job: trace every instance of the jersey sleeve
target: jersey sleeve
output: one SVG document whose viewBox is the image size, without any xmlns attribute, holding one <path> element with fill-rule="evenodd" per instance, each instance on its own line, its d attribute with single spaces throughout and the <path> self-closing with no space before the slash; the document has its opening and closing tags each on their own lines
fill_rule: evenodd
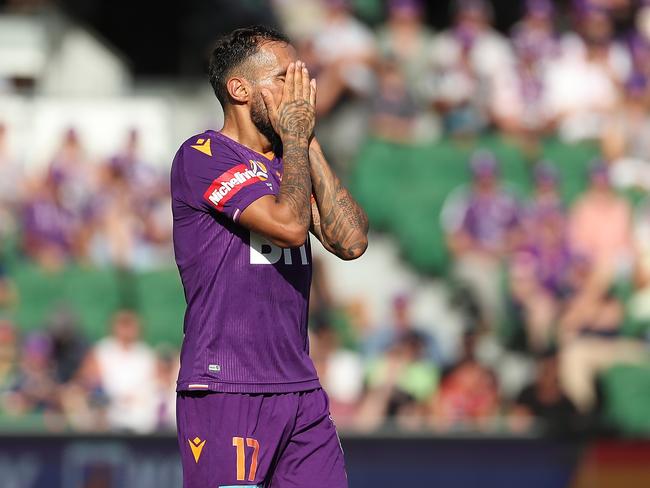
<svg viewBox="0 0 650 488">
<path fill-rule="evenodd" d="M 215 139 L 206 138 L 198 138 L 194 145 L 191 140 L 183 146 L 182 153 L 189 196 L 197 205 L 205 210 L 215 210 L 236 222 L 244 210 L 252 203 L 263 196 L 275 194 L 265 181 L 269 176 L 258 166 L 254 166 L 229 148 L 223 145 L 217 146 Z"/>
</svg>

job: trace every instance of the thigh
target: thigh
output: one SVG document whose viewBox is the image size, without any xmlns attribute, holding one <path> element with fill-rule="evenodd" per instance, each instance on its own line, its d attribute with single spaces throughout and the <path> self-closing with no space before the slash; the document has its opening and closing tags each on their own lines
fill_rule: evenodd
<svg viewBox="0 0 650 488">
<path fill-rule="evenodd" d="M 268 477 L 270 471 L 288 442 L 298 406 L 298 394 L 276 395 L 256 395 L 198 392 L 177 394 L 177 423 L 179 444 L 183 469 L 184 488 L 213 488 L 239 486 L 261 486 Z"/>
<path fill-rule="evenodd" d="M 330 416 L 328 397 L 322 389 L 300 393 L 300 400 L 295 424 L 288 442 L 271 474 L 269 488 L 347 488 L 348 484 L 345 469 L 343 453 L 335 426 Z"/>
</svg>

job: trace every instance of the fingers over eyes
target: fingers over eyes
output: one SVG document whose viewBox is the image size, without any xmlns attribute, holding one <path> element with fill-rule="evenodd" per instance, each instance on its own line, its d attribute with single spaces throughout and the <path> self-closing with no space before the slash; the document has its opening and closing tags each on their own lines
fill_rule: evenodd
<svg viewBox="0 0 650 488">
<path fill-rule="evenodd" d="M 316 103 L 316 91 L 317 93 L 316 86 L 316 80 L 315 78 L 310 81 L 309 87 L 310 85 L 310 96 L 309 98 L 311 105 L 315 107 Z"/>
<path fill-rule="evenodd" d="M 295 66 L 294 90 L 294 99 L 298 100 L 302 98 L 303 80 L 302 72 L 303 73 L 302 69 L 304 65 L 301 61 L 298 61 Z"/>
<path fill-rule="evenodd" d="M 293 99 L 294 93 L 295 63 L 291 62 L 288 67 L 286 74 L 284 87 L 283 92 L 283 101 L 288 101 Z"/>
<path fill-rule="evenodd" d="M 305 64 L 302 70 L 302 99 L 306 101 L 310 100 L 311 85 L 310 81 L 309 72 Z"/>
</svg>

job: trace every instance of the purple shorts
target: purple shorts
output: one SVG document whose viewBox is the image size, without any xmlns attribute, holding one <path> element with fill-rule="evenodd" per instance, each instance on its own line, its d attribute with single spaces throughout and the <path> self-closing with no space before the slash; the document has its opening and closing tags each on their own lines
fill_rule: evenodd
<svg viewBox="0 0 650 488">
<path fill-rule="evenodd" d="M 203 392 L 179 392 L 177 398 L 177 423 L 183 470 L 184 488 L 228 488 L 245 486 L 271 488 L 348 488 L 343 455 L 335 427 L 330 417 L 327 395 L 321 388 L 303 392 L 276 394 L 246 394 Z"/>
</svg>

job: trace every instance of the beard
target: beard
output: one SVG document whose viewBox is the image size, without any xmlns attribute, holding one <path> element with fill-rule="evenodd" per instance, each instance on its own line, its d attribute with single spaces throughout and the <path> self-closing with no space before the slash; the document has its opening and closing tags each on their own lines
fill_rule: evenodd
<svg viewBox="0 0 650 488">
<path fill-rule="evenodd" d="M 258 131 L 271 143 L 273 150 L 276 154 L 281 154 L 281 141 L 279 136 L 271 124 L 266 106 L 260 94 L 256 93 L 253 98 L 253 102 L 251 106 L 251 119 Z"/>
</svg>

